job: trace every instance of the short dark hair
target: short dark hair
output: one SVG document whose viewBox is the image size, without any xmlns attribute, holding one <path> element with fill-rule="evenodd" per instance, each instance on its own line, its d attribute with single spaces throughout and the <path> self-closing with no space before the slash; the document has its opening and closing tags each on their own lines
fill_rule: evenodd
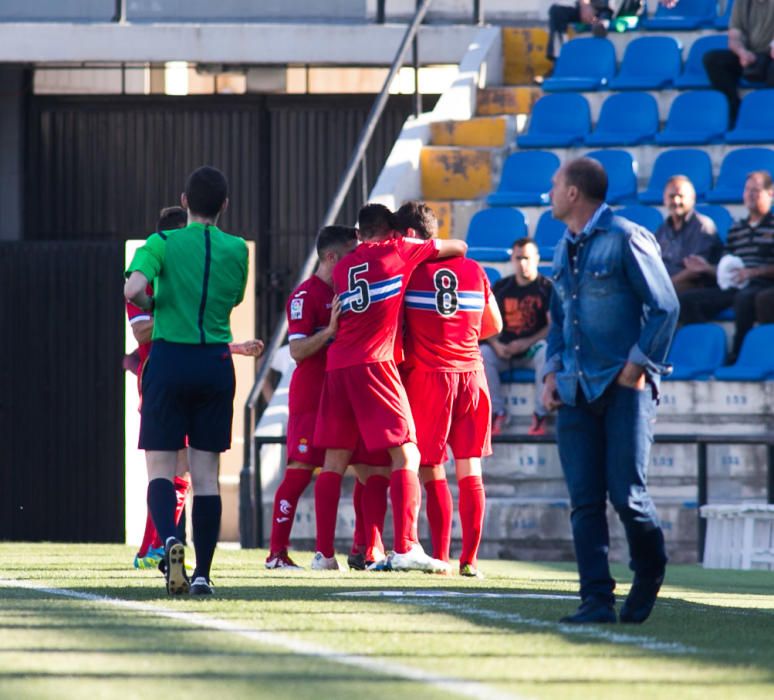
<svg viewBox="0 0 774 700">
<path fill-rule="evenodd" d="M 220 211 L 228 195 L 228 183 L 222 172 L 211 166 L 201 166 L 191 173 L 185 185 L 185 193 L 190 211 L 197 215 L 209 218 L 215 217 Z"/>
<path fill-rule="evenodd" d="M 317 255 L 321 258 L 324 253 L 332 249 L 345 246 L 357 240 L 357 230 L 353 227 L 334 225 L 322 227 L 317 236 L 316 243 Z"/>
<path fill-rule="evenodd" d="M 522 247 L 522 248 L 527 245 L 531 245 L 538 249 L 536 242 L 532 238 L 528 237 L 524 237 L 514 240 L 511 248 Z"/>
<path fill-rule="evenodd" d="M 405 234 L 409 228 L 415 230 L 420 238 L 428 240 L 433 237 L 438 231 L 438 220 L 433 210 L 426 203 L 417 201 L 408 201 L 401 206 L 395 213 L 398 229 Z"/>
<path fill-rule="evenodd" d="M 371 203 L 363 206 L 360 210 L 358 216 L 358 226 L 362 238 L 367 239 L 392 231 L 398 230 L 399 228 L 395 215 L 384 205 L 375 203 Z"/>
<path fill-rule="evenodd" d="M 608 178 L 603 166 L 594 159 L 582 157 L 569 161 L 564 167 L 564 175 L 567 186 L 575 186 L 586 199 L 596 202 L 604 202 L 607 196 Z"/>
<path fill-rule="evenodd" d="M 748 174 L 745 181 L 749 179 L 754 176 L 759 176 L 762 178 L 764 189 L 770 190 L 774 186 L 774 182 L 772 179 L 772 175 L 766 170 L 756 170 L 758 171 L 753 171 Z"/>
<path fill-rule="evenodd" d="M 156 227 L 156 231 L 172 230 L 170 229 L 184 228 L 187 224 L 187 212 L 183 207 L 177 206 L 172 206 L 161 209 Z"/>
</svg>

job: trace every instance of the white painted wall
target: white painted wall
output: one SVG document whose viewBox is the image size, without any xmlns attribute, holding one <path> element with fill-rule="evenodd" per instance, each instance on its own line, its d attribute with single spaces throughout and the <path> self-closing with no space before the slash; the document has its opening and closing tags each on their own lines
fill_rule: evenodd
<svg viewBox="0 0 774 700">
<path fill-rule="evenodd" d="M 502 79 L 502 55 L 501 34 L 498 28 L 484 27 L 479 30 L 467 50 L 459 66 L 458 74 L 450 88 L 442 95 L 431 113 L 408 119 L 401 132 L 370 195 L 369 200 L 382 203 L 394 210 L 407 200 L 421 197 L 421 190 L 419 160 L 422 147 L 430 142 L 430 123 L 434 121 L 470 119 L 475 113 L 477 89 L 488 84 L 498 84 Z"/>
</svg>

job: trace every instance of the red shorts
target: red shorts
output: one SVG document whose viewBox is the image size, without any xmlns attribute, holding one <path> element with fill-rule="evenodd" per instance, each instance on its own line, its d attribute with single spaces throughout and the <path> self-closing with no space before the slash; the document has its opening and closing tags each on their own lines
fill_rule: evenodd
<svg viewBox="0 0 774 700">
<path fill-rule="evenodd" d="M 359 443 L 351 458 L 351 464 L 356 465 L 360 464 L 373 467 L 391 467 L 391 458 L 389 453 L 386 449 L 373 452 L 368 452 L 362 443 Z"/>
<path fill-rule="evenodd" d="M 323 448 L 355 450 L 360 441 L 368 452 L 374 452 L 416 441 L 414 423 L 405 390 L 401 382 L 394 361 L 353 366 L 327 371 L 320 404 L 314 438 L 314 446 Z"/>
<path fill-rule="evenodd" d="M 294 461 L 312 466 L 319 467 L 323 466 L 325 454 L 325 450 L 314 447 L 312 443 L 317 415 L 317 411 L 308 411 L 300 413 L 290 413 L 287 425 L 287 464 Z"/>
<path fill-rule="evenodd" d="M 405 376 L 406 389 L 415 419 L 421 464 L 441 464 L 447 460 L 446 446 L 451 447 L 455 458 L 478 458 L 491 455 L 491 403 L 484 370 L 464 372 L 438 372 L 413 369 Z"/>
</svg>

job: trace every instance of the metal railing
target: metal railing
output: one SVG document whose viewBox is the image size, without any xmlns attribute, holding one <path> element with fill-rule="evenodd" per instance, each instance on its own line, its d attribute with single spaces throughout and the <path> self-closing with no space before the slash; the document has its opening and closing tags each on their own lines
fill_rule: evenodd
<svg viewBox="0 0 774 700">
<path fill-rule="evenodd" d="M 704 548 L 706 536 L 706 520 L 700 516 L 701 506 L 708 504 L 708 446 L 713 445 L 765 445 L 767 449 L 766 465 L 767 469 L 766 496 L 768 504 L 774 505 L 774 433 L 726 435 L 703 435 L 687 434 L 657 435 L 653 437 L 656 444 L 697 444 L 697 516 L 698 520 L 697 561 L 703 561 Z M 492 437 L 493 444 L 556 444 L 556 439 L 554 435 L 538 436 L 501 434 Z M 256 447 L 271 444 L 285 444 L 285 436 L 260 436 L 254 438 Z M 256 479 L 260 473 L 260 450 L 256 448 Z"/>
</svg>

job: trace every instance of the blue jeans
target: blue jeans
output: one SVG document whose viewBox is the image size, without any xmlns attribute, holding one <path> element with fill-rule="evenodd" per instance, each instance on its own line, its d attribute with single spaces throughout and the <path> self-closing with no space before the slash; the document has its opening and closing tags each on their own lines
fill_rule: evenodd
<svg viewBox="0 0 774 700">
<path fill-rule="evenodd" d="M 589 403 L 580 390 L 576 406 L 563 405 L 558 411 L 557 438 L 560 458 L 571 499 L 571 521 L 579 575 L 581 600 L 594 598 L 605 604 L 613 604 L 615 583 L 611 576 L 608 563 L 609 535 L 606 514 L 606 502 L 608 495 L 625 529 L 630 553 L 630 567 L 638 577 L 655 578 L 663 575 L 667 560 L 662 532 L 655 508 L 646 486 L 646 474 L 652 440 L 652 427 L 655 416 L 655 405 L 650 388 L 640 391 L 612 383 L 599 399 Z"/>
</svg>

